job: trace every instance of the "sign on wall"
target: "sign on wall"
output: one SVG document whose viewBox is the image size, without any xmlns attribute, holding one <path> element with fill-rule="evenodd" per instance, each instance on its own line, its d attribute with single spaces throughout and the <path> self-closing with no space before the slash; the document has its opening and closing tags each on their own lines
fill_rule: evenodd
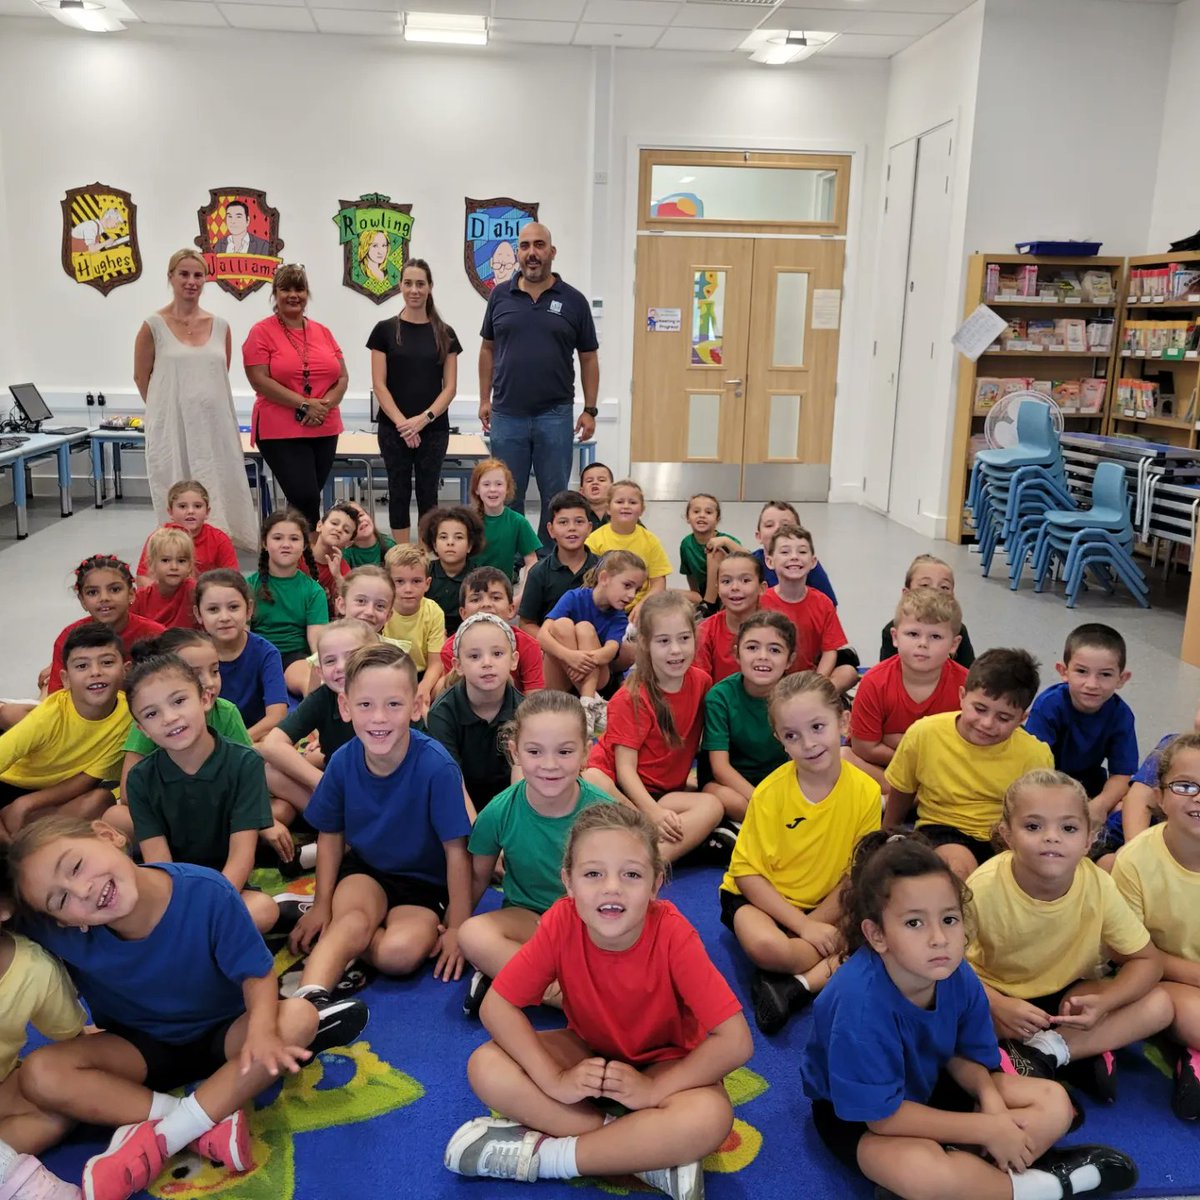
<svg viewBox="0 0 1200 1200">
<path fill-rule="evenodd" d="M 65 273 L 78 283 L 96 288 L 103 296 L 115 288 L 138 279 L 142 271 L 142 262 L 137 239 L 136 208 L 129 192 L 98 182 L 69 189 L 61 203 L 63 218 L 62 263 Z"/>
<path fill-rule="evenodd" d="M 279 237 L 279 212 L 267 204 L 265 192 L 255 189 L 231 188 L 210 189 L 210 202 L 197 211 L 200 232 L 194 242 L 204 253 L 209 278 L 225 291 L 240 300 L 271 281 L 282 260 L 280 254 L 285 242 Z"/>
<path fill-rule="evenodd" d="M 364 194 L 357 200 L 339 200 L 340 208 L 333 218 L 343 250 L 343 286 L 366 296 L 378 305 L 398 293 L 404 265 L 407 260 L 413 224 L 412 204 L 395 204 L 386 194 Z"/>
<path fill-rule="evenodd" d="M 464 265 L 471 284 L 485 300 L 497 284 L 505 283 L 511 280 L 517 268 L 517 249 L 520 230 L 527 224 L 537 220 L 539 204 L 520 201 L 507 197 L 476 199 L 466 197 Z"/>
</svg>

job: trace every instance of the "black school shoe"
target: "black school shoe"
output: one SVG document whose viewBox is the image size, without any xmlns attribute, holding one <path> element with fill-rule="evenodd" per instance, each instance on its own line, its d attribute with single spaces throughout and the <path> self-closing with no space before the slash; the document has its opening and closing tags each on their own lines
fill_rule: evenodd
<svg viewBox="0 0 1200 1200">
<path fill-rule="evenodd" d="M 813 998 L 812 994 L 793 976 L 756 969 L 751 989 L 756 1025 L 764 1035 L 770 1036 L 780 1031 L 792 1013 L 806 1006 Z"/>
<path fill-rule="evenodd" d="M 492 979 L 476 969 L 470 980 L 463 1004 L 463 1013 L 468 1017 L 473 1018 L 477 1017 L 484 998 L 492 983 Z"/>
<path fill-rule="evenodd" d="M 317 1010 L 319 1021 L 317 1032 L 309 1047 L 314 1056 L 331 1048 L 349 1045 L 361 1035 L 369 1020 L 369 1009 L 363 1001 L 339 996 L 335 997 L 323 989 L 307 992 L 303 998 L 309 1001 Z"/>
<path fill-rule="evenodd" d="M 1061 1071 L 1063 1080 L 1074 1084 L 1098 1101 L 1105 1104 L 1113 1104 L 1117 1096 L 1117 1076 L 1115 1059 L 1110 1051 L 1068 1063 Z"/>
<path fill-rule="evenodd" d="M 1080 1145 L 1052 1148 L 1031 1164 L 1031 1168 L 1051 1173 L 1060 1183 L 1064 1199 L 1077 1195 L 1070 1181 L 1071 1174 L 1082 1167 L 1093 1166 L 1099 1171 L 1100 1183 L 1096 1188 L 1080 1194 L 1097 1195 L 1127 1191 L 1136 1185 L 1138 1178 L 1138 1167 L 1128 1155 L 1105 1145 Z"/>
<path fill-rule="evenodd" d="M 1172 1108 L 1176 1116 L 1182 1120 L 1193 1121 L 1200 1119 L 1200 1077 L 1197 1073 L 1197 1067 L 1200 1063 L 1200 1053 L 1186 1046 L 1181 1049 L 1175 1070 L 1175 1082 L 1172 1100 Z"/>
</svg>

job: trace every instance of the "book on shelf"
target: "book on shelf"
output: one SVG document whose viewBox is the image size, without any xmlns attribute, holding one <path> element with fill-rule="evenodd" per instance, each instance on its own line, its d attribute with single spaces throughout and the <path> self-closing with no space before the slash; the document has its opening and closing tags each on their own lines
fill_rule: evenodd
<svg viewBox="0 0 1200 1200">
<path fill-rule="evenodd" d="M 974 403 L 974 407 L 977 412 L 985 411 L 993 407 L 1001 395 L 1000 388 L 1001 381 L 995 377 L 977 377 Z"/>
<path fill-rule="evenodd" d="M 1107 380 L 1103 378 L 1088 378 L 1079 381 L 1078 411 L 1082 413 L 1093 414 L 1102 414 L 1107 388 Z"/>
<path fill-rule="evenodd" d="M 1171 262 L 1163 266 L 1131 268 L 1129 275 L 1129 298 L 1135 302 L 1148 299 L 1152 301 L 1178 299 L 1200 292 L 1200 270 L 1196 265 Z"/>
<path fill-rule="evenodd" d="M 984 300 L 1028 300 L 1040 302 L 1112 304 L 1116 295 L 1112 271 L 1098 268 L 1081 272 L 1070 268 L 1057 268 L 1030 264 L 1013 267 L 990 262 L 985 269 Z"/>
<path fill-rule="evenodd" d="M 1079 380 L 1053 381 L 1051 395 L 1062 411 L 1072 413 L 1078 411 L 1079 407 L 1081 385 Z"/>
</svg>

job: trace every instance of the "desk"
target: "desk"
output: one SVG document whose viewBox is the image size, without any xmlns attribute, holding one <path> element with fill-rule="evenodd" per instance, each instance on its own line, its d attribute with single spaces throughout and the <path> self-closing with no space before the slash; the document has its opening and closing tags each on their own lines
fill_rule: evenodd
<svg viewBox="0 0 1200 1200">
<path fill-rule="evenodd" d="M 144 450 L 145 434 L 141 430 L 96 428 L 88 433 L 91 456 L 91 471 L 94 488 L 94 500 L 96 508 L 102 508 L 107 498 L 106 448 L 110 448 L 113 467 L 113 494 L 115 499 L 122 499 L 121 466 L 121 449 L 133 449 Z"/>
<path fill-rule="evenodd" d="M 32 462 L 52 456 L 56 457 L 59 488 L 61 516 L 72 516 L 70 452 L 71 445 L 84 439 L 86 435 L 61 435 L 35 434 L 26 436 L 27 440 L 13 449 L 0 451 L 0 469 L 11 468 L 13 480 L 13 501 L 16 512 L 17 537 L 24 540 L 28 535 L 26 468 Z"/>
</svg>

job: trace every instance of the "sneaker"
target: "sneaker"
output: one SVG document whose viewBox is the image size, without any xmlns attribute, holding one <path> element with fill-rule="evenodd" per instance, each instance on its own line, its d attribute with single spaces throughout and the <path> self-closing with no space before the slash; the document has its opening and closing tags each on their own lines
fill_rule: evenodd
<svg viewBox="0 0 1200 1200">
<path fill-rule="evenodd" d="M 740 828 L 740 823 L 725 818 L 708 836 L 706 844 L 708 849 L 712 851 L 715 857 L 719 857 L 727 866 L 730 861 Z"/>
<path fill-rule="evenodd" d="M 85 1164 L 81 1183 L 84 1200 L 127 1200 L 136 1193 L 146 1189 L 160 1173 L 166 1158 L 164 1141 L 156 1132 L 157 1121 L 146 1121 L 116 1129 L 106 1151 L 89 1159 Z"/>
<path fill-rule="evenodd" d="M 238 1174 L 247 1172 L 253 1165 L 248 1118 L 243 1110 L 239 1109 L 232 1114 L 216 1124 L 212 1128 L 190 1143 L 189 1148 L 199 1157 Z"/>
<path fill-rule="evenodd" d="M 1175 1070 L 1175 1085 L 1172 1100 L 1172 1107 L 1176 1116 L 1182 1120 L 1195 1121 L 1200 1117 L 1200 1052 L 1186 1045 L 1180 1053 Z"/>
<path fill-rule="evenodd" d="M 635 1177 L 669 1196 L 674 1200 L 704 1200 L 704 1177 L 701 1163 L 697 1161 L 681 1166 L 635 1173 Z"/>
<path fill-rule="evenodd" d="M 779 1032 L 786 1023 L 790 1014 L 812 1000 L 812 994 L 793 976 L 756 969 L 751 990 L 756 1024 L 762 1033 L 769 1036 Z"/>
<path fill-rule="evenodd" d="M 1107 1146 L 1086 1144 L 1066 1147 L 1053 1147 L 1031 1164 L 1032 1168 L 1048 1172 L 1060 1182 L 1063 1196 L 1074 1195 L 1070 1182 L 1071 1173 L 1083 1167 L 1094 1166 L 1100 1174 L 1100 1183 L 1091 1195 L 1126 1191 L 1135 1187 L 1138 1179 L 1138 1170 L 1134 1161 L 1123 1153 Z"/>
<path fill-rule="evenodd" d="M 361 990 L 376 978 L 378 974 L 377 970 L 361 959 L 354 959 L 339 980 L 334 990 L 336 997 L 344 998 Z"/>
<path fill-rule="evenodd" d="M 1115 1102 L 1117 1093 L 1115 1060 L 1112 1052 L 1105 1052 L 1079 1060 L 1070 1062 L 1063 1072 L 1064 1078 L 1074 1083 L 1094 1098 L 1104 1104 L 1111 1104 Z"/>
<path fill-rule="evenodd" d="M 1051 1056 L 1036 1048 L 1011 1039 L 1003 1039 L 999 1042 L 1001 1054 L 1001 1071 L 1010 1074 L 1052 1080 L 1056 1077 L 1057 1064 Z"/>
<path fill-rule="evenodd" d="M 539 1161 L 537 1148 L 545 1135 L 513 1122 L 498 1118 L 484 1117 L 467 1122 L 458 1129 L 447 1145 L 443 1162 L 448 1170 L 464 1176 L 513 1180 L 519 1182 L 537 1181 Z"/>
<path fill-rule="evenodd" d="M 36 1157 L 29 1155 L 19 1155 L 0 1189 L 0 1200 L 79 1200 L 81 1193 L 79 1188 L 60 1179 L 48 1170 Z"/>
<path fill-rule="evenodd" d="M 281 876 L 287 880 L 293 880 L 314 870 L 316 854 L 316 842 L 312 841 L 301 845 L 297 845 L 295 855 L 290 862 L 279 862 L 275 864 Z"/>
<path fill-rule="evenodd" d="M 319 1024 L 315 1037 L 308 1047 L 314 1056 L 333 1047 L 349 1045 L 361 1035 L 369 1020 L 369 1008 L 361 1000 L 331 996 L 329 992 L 323 989 L 306 992 L 302 998 L 307 1000 L 316 1008 L 319 1018 Z"/>
<path fill-rule="evenodd" d="M 274 934 L 290 933 L 303 915 L 311 909 L 314 898 L 312 895 L 305 895 L 282 892 L 274 897 L 279 909 L 279 916 L 271 931 Z"/>
<path fill-rule="evenodd" d="M 579 697 L 587 719 L 588 737 L 595 737 L 605 732 L 607 725 L 607 702 L 599 696 Z"/>
<path fill-rule="evenodd" d="M 469 982 L 468 990 L 463 1003 L 463 1014 L 469 1017 L 476 1018 L 484 998 L 493 980 L 477 969 Z"/>
</svg>

